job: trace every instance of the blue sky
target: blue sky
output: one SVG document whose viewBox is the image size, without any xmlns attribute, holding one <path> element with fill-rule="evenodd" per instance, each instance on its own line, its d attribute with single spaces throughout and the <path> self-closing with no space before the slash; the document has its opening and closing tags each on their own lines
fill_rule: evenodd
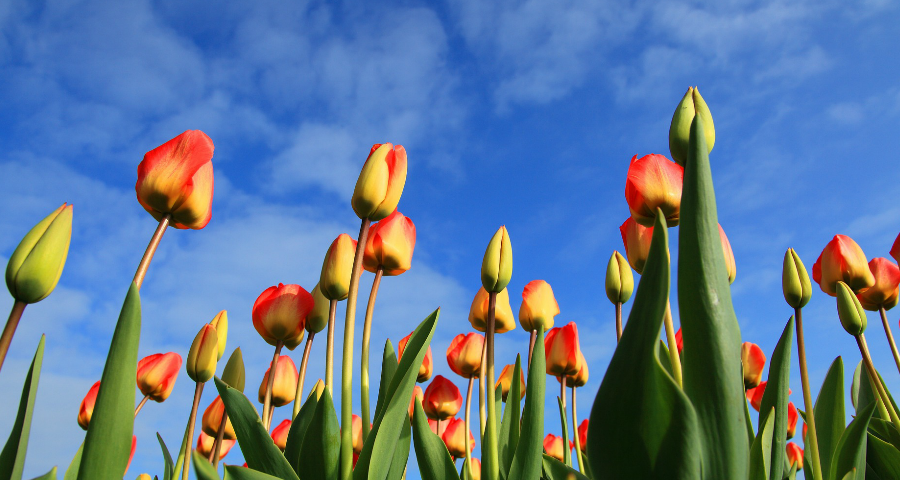
<svg viewBox="0 0 900 480">
<path fill-rule="evenodd" d="M 250 310 L 259 292 L 280 282 L 314 286 L 327 245 L 340 233 L 359 231 L 348 200 L 370 144 L 388 141 L 404 145 L 409 153 L 409 177 L 399 209 L 417 223 L 418 241 L 412 271 L 381 283 L 373 345 L 401 338 L 438 305 L 443 310 L 435 343 L 435 372 L 457 381 L 442 358 L 452 336 L 470 329 L 466 313 L 479 284 L 480 260 L 489 238 L 501 223 L 509 227 L 516 264 L 510 290 L 515 312 L 525 283 L 539 277 L 553 285 L 562 311 L 557 322 L 577 321 L 592 377 L 580 396 L 579 417 L 586 418 L 615 344 L 612 308 L 602 291 L 606 263 L 613 249 L 623 250 L 618 228 L 628 215 L 623 193 L 628 162 L 634 154 L 667 153 L 667 131 L 672 112 L 689 85 L 698 85 L 715 117 L 717 141 L 711 156 L 721 219 L 736 255 L 738 275 L 732 291 L 743 337 L 770 353 L 790 313 L 780 294 L 783 251 L 794 246 L 809 269 L 828 240 L 837 232 L 852 236 L 870 257 L 885 256 L 900 227 L 895 154 L 900 148 L 900 67 L 896 58 L 898 5 L 886 0 L 763 0 L 640 2 L 447 1 L 323 2 L 234 1 L 212 7 L 203 1 L 7 1 L 0 4 L 0 259 L 4 264 L 24 232 L 63 201 L 76 205 L 70 260 L 55 294 L 27 310 L 0 378 L 7 391 L 0 399 L 0 432 L 8 431 L 24 373 L 42 331 L 49 337 L 26 472 L 29 477 L 68 463 L 83 437 L 75 420 L 80 400 L 98 376 L 124 293 L 155 224 L 133 197 L 136 167 L 145 152 L 187 129 L 203 129 L 214 140 L 216 187 L 212 221 L 203 231 L 168 231 L 144 286 L 141 356 L 167 350 L 185 354 L 196 331 L 224 307 L 231 320 L 229 349 L 241 345 L 247 362 L 248 391 L 256 391 L 271 351 L 251 327 Z M 175 450 L 190 409 L 190 380 L 182 374 L 169 401 L 146 407 L 137 420 L 138 450 L 128 475 L 161 472 L 161 457 L 153 435 L 158 430 Z M 833 300 L 817 290 L 805 316 L 812 382 L 817 390 L 833 357 L 844 355 L 848 378 L 859 357 L 854 341 L 839 327 Z M 900 387 L 877 317 L 872 314 L 868 339 L 889 386 Z M 498 339 L 498 364 L 527 349 L 527 336 L 520 328 Z M 315 343 L 309 380 L 323 375 L 324 342 Z M 547 432 L 559 433 L 554 399 L 548 398 Z M 802 405 L 797 367 L 792 371 L 793 402 Z M 9 309 L 13 300 L 0 297 L 0 312 Z M 215 396 L 207 389 L 201 408 Z M 226 461 L 241 463 L 236 451 Z"/>
</svg>

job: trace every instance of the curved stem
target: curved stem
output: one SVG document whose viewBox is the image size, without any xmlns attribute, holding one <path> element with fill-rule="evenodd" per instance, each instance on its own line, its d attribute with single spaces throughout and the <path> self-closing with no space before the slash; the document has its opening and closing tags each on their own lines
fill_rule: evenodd
<svg viewBox="0 0 900 480">
<path fill-rule="evenodd" d="M 664 322 L 667 339 L 669 353 L 673 376 L 679 386 L 683 386 L 682 367 L 680 359 L 680 355 L 678 351 L 677 344 L 671 311 L 670 303 L 667 299 L 666 309 L 664 317 Z"/>
<path fill-rule="evenodd" d="M 888 321 L 885 308 L 883 306 L 879 309 L 883 325 L 894 359 L 899 371 L 900 371 L 900 353 L 899 353 Z"/>
<path fill-rule="evenodd" d="M 482 444 L 485 431 L 486 423 L 486 405 L 485 401 L 486 395 L 486 388 L 485 384 L 486 380 L 486 363 L 487 365 L 486 356 L 487 350 L 486 345 L 483 345 L 481 364 L 479 370 L 479 416 L 481 436 Z"/>
<path fill-rule="evenodd" d="M 805 440 L 807 450 L 809 451 L 811 467 L 814 480 L 821 480 L 823 479 L 818 446 L 814 407 L 809 381 L 806 359 L 804 333 L 802 323 L 802 312 L 800 308 L 795 308 L 795 314 L 797 337 L 798 353 L 804 404 L 806 411 L 806 416 L 805 418 L 808 429 L 808 434 Z"/>
<path fill-rule="evenodd" d="M 573 424 L 572 428 L 575 441 L 576 455 L 580 472 L 585 472 L 585 468 L 582 447 L 580 440 L 580 435 L 577 417 L 577 405 L 576 388 L 573 384 L 571 388 L 572 394 L 572 414 Z"/>
<path fill-rule="evenodd" d="M 900 418 L 895 410 L 876 370 L 872 361 L 864 335 L 861 332 L 856 338 L 866 366 L 870 379 L 882 401 L 895 428 L 900 429 Z"/>
<path fill-rule="evenodd" d="M 23 302 L 16 300 L 13 305 L 8 320 L 0 337 L 0 369 L 1 369 L 12 340 L 15 331 L 27 304 Z"/>
<path fill-rule="evenodd" d="M 470 407 L 472 399 L 472 392 L 474 385 L 474 377 L 470 377 L 469 380 L 466 398 L 464 417 L 465 427 L 465 447 L 467 454 L 465 462 L 468 480 L 473 478 L 472 468 L 470 460 L 472 453 L 472 448 L 470 436 Z"/>
<path fill-rule="evenodd" d="M 530 374 L 531 368 L 531 359 L 532 357 L 537 335 L 537 330 L 532 330 L 530 333 L 529 347 L 528 354 L 528 371 Z"/>
<path fill-rule="evenodd" d="M 334 328 L 336 312 L 337 300 L 331 300 L 329 310 L 329 318 L 327 330 L 326 349 L 326 375 L 325 380 L 326 386 L 329 390 L 329 394 L 333 396 L 333 382 L 334 360 Z"/>
<path fill-rule="evenodd" d="M 277 366 L 281 350 L 283 346 L 283 343 L 280 339 L 276 344 L 272 362 L 270 367 L 264 400 L 263 410 L 262 415 L 263 425 L 267 432 L 269 430 L 271 415 L 269 411 L 271 407 L 271 401 L 272 391 L 276 374 Z"/>
<path fill-rule="evenodd" d="M 136 418 L 138 414 L 146 403 L 149 398 L 149 394 L 143 397 L 143 398 L 137 406 L 134 413 L 134 417 Z"/>
<path fill-rule="evenodd" d="M 189 472 L 189 468 L 191 461 L 190 453 L 193 440 L 194 425 L 196 421 L 196 418 L 204 383 L 197 382 L 196 385 L 192 408 L 187 427 L 186 442 L 182 472 L 182 480 L 188 480 Z"/>
<path fill-rule="evenodd" d="M 310 352 L 315 333 L 310 332 L 305 345 L 300 367 L 296 393 L 295 396 L 295 401 L 293 407 L 292 419 L 297 416 L 302 405 L 303 399 L 302 395 L 304 387 L 307 366 Z"/>
<path fill-rule="evenodd" d="M 362 437 L 364 443 L 370 431 L 370 408 L 369 385 L 369 348 L 371 333 L 371 327 L 375 303 L 380 283 L 383 273 L 383 266 L 379 265 L 376 270 L 366 310 L 363 330 L 361 356 L 361 378 L 360 376 L 361 399 Z"/>
<path fill-rule="evenodd" d="M 487 394 L 486 398 L 487 406 L 487 412 L 485 440 L 482 441 L 482 452 L 483 460 L 487 465 L 487 476 L 483 480 L 497 480 L 499 473 L 499 461 L 497 447 L 497 435 L 496 428 L 497 420 L 496 402 L 494 396 L 495 373 L 494 368 L 494 341 L 496 325 L 496 319 L 495 315 L 497 292 L 490 292 L 489 296 L 486 338 L 486 357 L 487 363 L 486 376 Z"/>
<path fill-rule="evenodd" d="M 217 432 L 216 438 L 209 456 L 208 460 L 213 464 L 214 468 L 217 468 L 220 457 L 221 446 L 223 441 L 228 417 L 223 408 L 223 414 Z"/>
<path fill-rule="evenodd" d="M 617 342 L 620 341 L 623 332 L 622 317 L 622 303 L 618 302 L 615 304 L 616 324 L 616 328 Z"/>
<path fill-rule="evenodd" d="M 140 262 L 137 270 L 133 279 L 133 283 L 140 289 L 147 271 L 160 242 L 171 219 L 171 214 L 166 214 L 161 220 L 150 241 Z"/>
</svg>

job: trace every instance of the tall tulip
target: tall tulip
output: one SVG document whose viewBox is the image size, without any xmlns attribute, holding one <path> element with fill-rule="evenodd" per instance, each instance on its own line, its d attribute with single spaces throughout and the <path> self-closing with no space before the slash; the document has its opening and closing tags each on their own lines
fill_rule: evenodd
<svg viewBox="0 0 900 480">
<path fill-rule="evenodd" d="M 506 364 L 501 372 L 494 387 L 495 390 L 499 386 L 501 389 L 501 398 L 503 402 L 508 402 L 508 395 L 511 389 L 515 367 L 515 364 Z M 520 369 L 520 376 L 519 380 L 520 384 L 520 401 L 524 398 L 526 391 L 526 385 L 524 375 Z"/>
<path fill-rule="evenodd" d="M 617 251 L 614 251 L 608 263 L 605 285 L 607 297 L 615 306 L 617 343 L 621 338 L 623 329 L 622 322 L 622 305 L 629 299 L 633 292 L 633 274 L 626 258 Z"/>
<path fill-rule="evenodd" d="M 515 319 L 510 304 L 508 291 L 505 289 L 495 295 L 495 333 L 503 333 L 516 329 L 516 324 Z M 470 308 L 469 319 L 472 328 L 480 332 L 487 332 L 487 326 L 491 294 L 481 287 L 474 298 Z"/>
<path fill-rule="evenodd" d="M 892 308 L 898 304 L 898 295 L 900 295 L 900 269 L 896 264 L 885 258 L 880 257 L 872 259 L 869 263 L 869 267 L 875 279 L 875 285 L 856 295 L 864 309 L 874 311 L 879 311 L 885 332 L 898 369 L 900 371 L 900 356 L 887 317 L 886 311 Z"/>
<path fill-rule="evenodd" d="M 187 480 L 190 462 L 189 448 L 193 441 L 194 425 L 204 384 L 212 378 L 215 372 L 218 358 L 219 342 L 218 335 L 214 326 L 210 324 L 205 324 L 195 338 L 192 344 L 185 364 L 188 375 L 196 384 L 192 408 L 186 430 L 184 448 L 184 459 L 182 473 L 182 480 Z"/>
<path fill-rule="evenodd" d="M 799 416 L 796 408 L 793 402 L 789 402 L 787 412 L 787 425 L 786 438 L 790 439 L 794 437 Z"/>
<path fill-rule="evenodd" d="M 736 265 L 734 255 L 729 241 L 721 225 L 718 225 L 718 229 L 724 255 L 729 283 L 733 283 L 736 277 Z"/>
<path fill-rule="evenodd" d="M 788 442 L 786 446 L 786 450 L 787 458 L 791 468 L 795 468 L 799 470 L 803 468 L 803 464 L 804 450 L 799 447 L 798 445 L 793 442 Z"/>
<path fill-rule="evenodd" d="M 669 135 L 669 148 L 673 158 L 678 164 L 683 166 L 687 158 L 691 126 L 696 114 L 702 123 L 705 142 L 709 152 L 713 149 L 715 141 L 715 132 L 714 123 L 709 108 L 696 87 L 689 87 L 687 92 L 675 110 L 670 126 Z"/>
<path fill-rule="evenodd" d="M 353 259 L 357 244 L 348 234 L 342 233 L 334 240 L 326 253 L 322 268 L 318 287 L 323 296 L 331 300 L 345 300 L 349 293 L 349 285 L 352 273 Z"/>
<path fill-rule="evenodd" d="M 543 446 L 546 454 L 562 462 L 564 462 L 567 439 L 551 434 L 547 434 L 543 441 Z M 569 449 L 570 451 L 572 447 L 570 442 Z"/>
<path fill-rule="evenodd" d="M 577 374 L 582 365 L 582 358 L 580 351 L 577 326 L 574 322 L 569 322 L 566 326 L 551 329 L 547 334 L 544 343 L 547 362 L 546 361 L 547 374 L 555 376 L 565 376 Z"/>
<path fill-rule="evenodd" d="M 843 235 L 835 235 L 833 239 L 827 244 L 813 266 L 813 279 L 819 284 L 822 291 L 831 296 L 837 296 L 837 281 L 843 281 L 856 293 L 862 292 L 875 284 L 875 279 L 869 267 L 864 253 L 857 243 L 850 237 Z"/>
<path fill-rule="evenodd" d="M 441 437 L 448 449 L 450 455 L 456 458 L 464 458 L 468 457 L 472 450 L 475 440 L 471 433 L 465 426 L 465 422 L 462 419 L 454 418 L 449 420 L 446 429 Z"/>
<path fill-rule="evenodd" d="M 304 387 L 308 362 L 313 342 L 314 336 L 330 325 L 333 326 L 333 319 L 330 319 L 331 302 L 320 292 L 318 284 L 313 289 L 311 293 L 314 300 L 313 308 L 307 317 L 305 324 L 305 329 L 309 334 L 305 343 L 300 366 L 292 418 L 298 415 L 302 405 Z M 333 346 L 333 328 L 330 330 L 332 334 L 328 339 L 328 346 Z M 333 355 L 333 351 L 328 351 L 327 355 Z"/>
<path fill-rule="evenodd" d="M 145 397 L 137 408 L 138 412 L 148 398 L 161 403 L 168 398 L 172 391 L 182 364 L 182 357 L 175 352 L 163 353 L 148 356 L 139 361 L 137 367 L 136 380 L 138 388 Z"/>
<path fill-rule="evenodd" d="M 560 313 L 559 307 L 550 285 L 545 280 L 533 280 L 524 287 L 522 295 L 523 300 L 519 312 L 519 322 L 525 330 L 530 332 L 530 340 L 528 354 L 529 368 L 538 330 L 542 325 L 545 332 L 554 327 L 554 317 Z"/>
<path fill-rule="evenodd" d="M 198 437 L 196 449 L 203 456 L 208 457 L 212 454 L 215 442 L 215 438 L 203 432 Z M 233 439 L 225 439 L 220 444 L 218 458 L 224 458 L 235 444 L 237 440 Z"/>
<path fill-rule="evenodd" d="M 225 408 L 220 396 L 217 396 L 204 411 L 201 422 L 201 428 L 204 433 L 214 438 L 217 436 L 222 420 L 225 418 L 224 439 L 236 439 L 236 434 L 231 421 L 225 413 Z"/>
<path fill-rule="evenodd" d="M 480 370 L 482 353 L 484 346 L 484 336 L 474 332 L 467 334 L 458 334 L 451 342 L 446 353 L 448 363 L 451 369 L 457 374 L 464 378 L 469 379 L 477 376 Z"/>
<path fill-rule="evenodd" d="M 440 375 L 436 375 L 424 392 L 423 403 L 423 407 L 424 411 L 428 417 L 439 421 L 447 419 L 456 415 L 460 409 L 462 404 L 462 398 L 459 390 L 453 382 Z"/>
<path fill-rule="evenodd" d="M 759 346 L 750 342 L 743 342 L 741 352 L 741 357 L 745 390 L 758 386 L 761 381 L 766 359 L 765 355 Z"/>
<path fill-rule="evenodd" d="M 649 255 L 650 246 L 653 232 L 653 227 L 645 227 L 636 222 L 631 216 L 620 227 L 620 232 L 622 237 L 627 259 L 630 265 L 638 274 L 642 273 L 644 266 Z"/>
<path fill-rule="evenodd" d="M 77 416 L 78 424 L 85 430 L 87 430 L 91 419 L 100 385 L 100 381 L 96 381 L 92 386 L 82 401 L 79 409 L 78 418 Z"/>
<path fill-rule="evenodd" d="M 658 208 L 663 212 L 668 228 L 678 225 L 680 214 L 680 207 L 684 173 L 684 168 L 680 165 L 669 160 L 664 156 L 656 154 L 650 154 L 639 159 L 636 155 L 632 158 L 627 175 L 625 191 L 625 195 L 632 217 L 640 224 L 647 227 L 652 227 Z"/>
<path fill-rule="evenodd" d="M 294 363 L 289 356 L 280 356 L 275 367 L 275 376 L 271 393 L 271 404 L 275 407 L 281 407 L 293 401 L 296 394 L 296 384 L 298 380 L 298 372 Z M 258 396 L 261 403 L 265 401 L 266 387 L 268 385 L 271 368 L 267 369 L 259 388 Z"/>
<path fill-rule="evenodd" d="M 285 419 L 277 426 L 272 430 L 271 436 L 275 445 L 283 452 L 285 451 L 288 436 L 292 423 L 292 421 L 288 419 Z"/>
<path fill-rule="evenodd" d="M 431 346 L 429 345 L 423 360 L 423 362 L 420 366 L 416 381 L 420 383 L 430 380 L 433 370 L 433 359 Z M 412 332 L 398 342 L 398 361 L 402 357 L 408 342 L 412 338 Z"/>
</svg>

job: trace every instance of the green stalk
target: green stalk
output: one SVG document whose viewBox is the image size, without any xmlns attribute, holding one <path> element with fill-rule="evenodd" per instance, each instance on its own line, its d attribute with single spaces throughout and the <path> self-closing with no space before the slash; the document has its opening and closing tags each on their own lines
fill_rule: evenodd
<svg viewBox="0 0 900 480">
<path fill-rule="evenodd" d="M 326 349 L 326 371 L 325 382 L 330 394 L 333 396 L 333 377 L 334 363 L 333 359 L 334 355 L 334 327 L 335 321 L 337 300 L 330 300 L 329 318 L 327 330 Z"/>
<path fill-rule="evenodd" d="M 683 387 L 682 367 L 680 359 L 680 355 L 678 351 L 670 304 L 670 303 L 667 299 L 666 309 L 664 317 L 664 322 L 667 339 L 671 365 L 673 376 L 679 386 Z"/>
<path fill-rule="evenodd" d="M 280 340 L 276 342 L 275 351 L 269 371 L 268 381 L 265 394 L 262 416 L 263 425 L 267 432 L 269 430 L 271 416 L 270 409 L 275 410 L 271 405 L 271 399 L 274 382 L 274 378 L 276 374 L 276 370 L 281 350 L 283 346 L 283 342 Z"/>
<path fill-rule="evenodd" d="M 499 461 L 496 426 L 497 420 L 496 403 L 492 395 L 485 399 L 487 404 L 487 423 L 482 447 L 483 463 L 482 470 L 487 472 L 487 477 L 483 476 L 484 480 L 499 480 Z M 495 322 L 496 292 L 490 292 L 487 325 L 486 349 L 487 361 L 486 384 L 493 386 L 495 381 L 494 362 L 494 352 Z M 494 389 L 492 387 L 488 392 L 493 393 Z"/>
<path fill-rule="evenodd" d="M 799 363 L 806 416 L 805 420 L 808 427 L 808 435 L 805 440 L 807 449 L 810 455 L 810 462 L 814 480 L 823 480 L 816 429 L 814 406 L 812 399 L 806 360 L 804 336 L 802 324 L 802 308 L 795 308 L 795 314 L 797 337 Z"/>
<path fill-rule="evenodd" d="M 202 382 L 196 382 L 195 392 L 192 409 L 186 431 L 186 440 L 184 448 L 184 458 L 182 472 L 182 480 L 188 480 L 191 457 L 190 453 L 193 442 L 193 436 L 197 413 L 202 392 L 204 385 Z"/>
<path fill-rule="evenodd" d="M 883 305 L 879 309 L 883 325 L 889 344 L 891 348 L 894 359 L 899 371 L 900 371 L 900 353 L 897 348 L 889 323 L 887 318 L 886 311 Z"/>
<path fill-rule="evenodd" d="M 895 428 L 900 429 L 900 418 L 894 408 L 885 390 L 877 371 L 874 367 L 864 335 L 861 332 L 856 338 L 863 357 L 863 360 L 872 383 L 876 388 L 878 394 L 882 401 Z"/>
<path fill-rule="evenodd" d="M 573 384 L 571 388 L 572 392 L 572 408 L 573 430 L 575 441 L 576 453 L 579 469 L 583 474 L 586 470 L 582 450 L 582 446 L 580 442 L 579 426 L 577 420 L 577 411 L 576 388 Z"/>
<path fill-rule="evenodd" d="M 366 440 L 370 432 L 370 406 L 369 383 L 369 347 L 371 335 L 371 329 L 374 307 L 380 283 L 383 273 L 383 266 L 379 265 L 376 271 L 369 298 L 365 315 L 361 354 L 361 407 L 362 429 L 363 443 Z"/>
<path fill-rule="evenodd" d="M 292 419 L 297 416 L 302 406 L 303 400 L 303 393 L 307 366 L 312 344 L 315 334 L 311 332 L 307 338 L 300 366 L 299 375 L 293 408 L 293 412 Z"/>
<path fill-rule="evenodd" d="M 467 476 L 468 479 L 474 479 L 470 460 L 472 453 L 472 449 L 470 435 L 470 424 L 469 420 L 470 416 L 470 409 L 472 398 L 472 392 L 474 385 L 474 377 L 470 377 L 469 380 L 466 398 L 464 417 L 465 427 L 465 447 L 467 454 L 464 464 L 466 468 Z"/>
</svg>

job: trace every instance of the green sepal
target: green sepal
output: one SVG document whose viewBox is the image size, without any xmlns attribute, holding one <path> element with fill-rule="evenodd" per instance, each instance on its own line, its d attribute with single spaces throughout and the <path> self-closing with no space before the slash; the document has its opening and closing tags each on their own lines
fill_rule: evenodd
<svg viewBox="0 0 900 480">
<path fill-rule="evenodd" d="M 9 437 L 0 455 L 0 480 L 21 480 L 23 473 L 30 432 L 31 424 L 42 364 L 45 342 L 45 335 L 42 335 L 25 380 L 16 417 Z"/>
</svg>

